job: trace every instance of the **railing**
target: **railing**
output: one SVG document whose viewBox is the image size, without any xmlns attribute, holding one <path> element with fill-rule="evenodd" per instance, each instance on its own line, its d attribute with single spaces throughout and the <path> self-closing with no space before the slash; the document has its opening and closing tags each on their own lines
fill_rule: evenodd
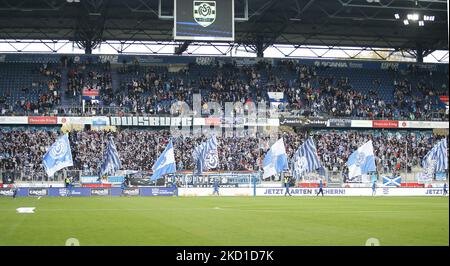
<svg viewBox="0 0 450 266">
<path fill-rule="evenodd" d="M 199 175 L 193 175 L 191 171 L 183 171 L 176 174 L 167 176 L 162 183 L 168 183 L 172 182 L 176 179 L 184 186 L 211 186 L 215 179 L 219 179 L 222 184 L 227 184 L 231 186 L 252 187 L 254 183 L 258 184 L 282 182 L 284 178 L 279 178 L 262 180 L 261 176 L 261 172 L 248 171 L 240 172 L 210 172 Z M 48 177 L 46 173 L 42 171 L 34 172 L 7 170 L 0 171 L 0 181 L 7 184 L 13 182 L 63 182 L 66 177 L 72 177 L 74 182 L 77 184 L 82 176 L 97 176 L 96 171 L 70 170 L 64 170 L 56 172 L 53 177 Z M 416 167 L 407 171 L 401 168 L 397 173 L 401 178 L 401 183 L 410 183 L 419 182 L 418 176 L 422 171 L 421 167 Z M 349 180 L 345 178 L 346 174 L 341 171 L 328 171 L 326 183 L 335 186 L 341 186 Z M 315 172 L 304 174 L 296 183 L 317 183 L 321 176 Z M 378 182 L 383 182 L 383 176 L 392 176 L 393 172 L 377 172 L 377 178 Z M 371 181 L 371 176 L 367 176 L 358 183 L 368 185 Z M 120 171 L 115 175 L 124 176 L 134 171 Z M 143 172 L 143 178 L 149 178 L 152 174 L 149 172 Z M 290 173 L 286 172 L 282 176 L 290 176 Z M 434 177 L 432 181 L 437 181 Z M 447 181 L 448 179 L 448 171 L 447 174 Z"/>
</svg>

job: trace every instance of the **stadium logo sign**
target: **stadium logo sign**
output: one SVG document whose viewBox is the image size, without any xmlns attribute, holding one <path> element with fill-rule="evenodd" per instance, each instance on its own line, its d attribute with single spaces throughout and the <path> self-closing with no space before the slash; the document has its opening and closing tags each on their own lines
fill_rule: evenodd
<svg viewBox="0 0 450 266">
<path fill-rule="evenodd" d="M 194 1 L 193 4 L 193 15 L 194 19 L 197 23 L 203 27 L 207 27 L 213 23 L 215 23 L 214 22 L 216 18 L 216 2 L 214 1 Z"/>
</svg>

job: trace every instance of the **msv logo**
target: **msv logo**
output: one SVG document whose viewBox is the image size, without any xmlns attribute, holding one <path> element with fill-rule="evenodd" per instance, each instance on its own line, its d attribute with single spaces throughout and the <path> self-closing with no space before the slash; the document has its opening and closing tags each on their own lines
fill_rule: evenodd
<svg viewBox="0 0 450 266">
<path fill-rule="evenodd" d="M 203 27 L 207 27 L 213 23 L 215 23 L 214 22 L 216 18 L 216 2 L 214 1 L 194 1 L 193 4 L 193 15 L 194 19 L 197 23 Z"/>
</svg>

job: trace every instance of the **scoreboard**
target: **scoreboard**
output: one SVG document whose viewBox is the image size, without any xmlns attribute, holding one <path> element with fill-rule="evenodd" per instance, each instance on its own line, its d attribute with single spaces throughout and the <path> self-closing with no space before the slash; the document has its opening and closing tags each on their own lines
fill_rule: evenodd
<svg viewBox="0 0 450 266">
<path fill-rule="evenodd" d="M 174 0 L 174 40 L 181 40 L 206 41 L 234 41 L 234 0 L 207 0 L 203 1 L 199 0 Z"/>
</svg>

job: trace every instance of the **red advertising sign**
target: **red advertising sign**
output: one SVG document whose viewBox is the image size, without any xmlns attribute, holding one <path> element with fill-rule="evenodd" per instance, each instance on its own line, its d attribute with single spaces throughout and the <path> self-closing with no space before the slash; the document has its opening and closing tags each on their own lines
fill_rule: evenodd
<svg viewBox="0 0 450 266">
<path fill-rule="evenodd" d="M 55 116 L 28 116 L 28 124 L 57 124 L 57 117 Z"/>
<path fill-rule="evenodd" d="M 99 90 L 87 89 L 83 89 L 82 94 L 84 96 L 99 96 Z"/>
<path fill-rule="evenodd" d="M 113 186 L 110 184 L 82 184 L 82 187 L 97 188 L 108 188 Z"/>
<path fill-rule="evenodd" d="M 396 120 L 373 120 L 372 123 L 372 127 L 375 128 L 398 128 L 398 121 Z"/>
</svg>

